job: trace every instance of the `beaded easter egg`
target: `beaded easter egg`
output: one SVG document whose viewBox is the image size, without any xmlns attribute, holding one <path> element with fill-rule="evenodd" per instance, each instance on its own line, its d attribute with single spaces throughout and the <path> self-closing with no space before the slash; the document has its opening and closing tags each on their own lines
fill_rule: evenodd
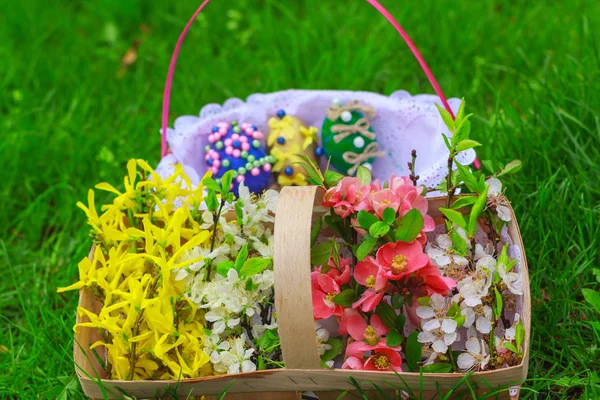
<svg viewBox="0 0 600 400">
<path fill-rule="evenodd" d="M 268 122 L 270 127 L 270 131 L 267 137 L 267 145 L 271 154 L 276 160 L 273 166 L 272 171 L 277 174 L 277 183 L 282 186 L 300 185 L 299 186 L 307 185 L 307 175 L 303 168 L 295 163 L 302 160 L 296 155 L 301 154 L 306 156 L 313 160 L 316 160 L 315 154 L 317 137 L 317 128 L 313 127 L 306 127 L 302 121 L 296 117 L 286 114 L 284 110 L 279 110 L 276 117 L 270 118 Z"/>
<path fill-rule="evenodd" d="M 322 149 L 317 150 L 330 160 L 330 164 L 345 175 L 355 175 L 358 167 L 362 165 L 370 169 L 375 158 L 386 155 L 379 151 L 375 134 L 368 119 L 376 117 L 375 110 L 355 100 L 343 106 L 337 100 L 327 111 L 327 116 L 323 123 L 321 136 L 322 142 Z"/>
<path fill-rule="evenodd" d="M 267 188 L 271 174 L 272 165 L 275 160 L 272 156 L 268 155 L 264 146 L 261 141 L 265 136 L 257 127 L 249 123 L 238 124 L 235 120 L 230 122 L 220 122 L 213 126 L 208 138 L 210 145 L 205 146 L 205 154 L 204 158 L 209 170 L 213 171 L 213 177 L 219 182 L 224 173 L 230 170 L 234 171 L 233 187 L 232 191 L 237 197 L 239 184 L 243 181 L 248 188 L 250 192 L 259 193 Z"/>
</svg>

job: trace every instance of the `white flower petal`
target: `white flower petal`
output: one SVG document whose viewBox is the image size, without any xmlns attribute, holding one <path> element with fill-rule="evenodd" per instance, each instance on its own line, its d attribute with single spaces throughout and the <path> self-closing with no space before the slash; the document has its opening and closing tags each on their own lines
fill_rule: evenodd
<svg viewBox="0 0 600 400">
<path fill-rule="evenodd" d="M 467 340 L 465 344 L 466 348 L 469 353 L 476 354 L 480 354 L 481 352 L 481 347 L 478 339 L 473 337 Z"/>
<path fill-rule="evenodd" d="M 509 208 L 505 206 L 500 205 L 499 207 L 498 205 L 496 210 L 499 218 L 504 221 L 507 222 L 511 221 L 511 214 Z"/>
<path fill-rule="evenodd" d="M 446 353 L 448 349 L 448 347 L 444 341 L 439 339 L 438 339 L 433 342 L 432 347 L 433 350 L 438 353 Z"/>
<path fill-rule="evenodd" d="M 256 366 L 252 361 L 247 360 L 242 363 L 242 372 L 249 372 L 256 371 L 257 367 Z"/>
<path fill-rule="evenodd" d="M 457 322 L 452 319 L 444 318 L 442 324 L 441 323 L 441 328 L 444 333 L 451 333 L 456 331 L 457 327 Z"/>
<path fill-rule="evenodd" d="M 423 320 L 422 322 L 422 326 L 423 330 L 428 331 L 432 331 L 437 329 L 440 328 L 440 321 L 437 319 L 432 319 L 430 320 Z"/>
<path fill-rule="evenodd" d="M 487 334 L 491 332 L 492 326 L 491 321 L 483 316 L 479 316 L 476 322 L 476 326 L 477 330 L 483 334 Z"/>
<path fill-rule="evenodd" d="M 427 319 L 432 318 L 435 316 L 435 312 L 432 307 L 426 306 L 421 306 L 417 307 L 416 312 L 419 317 L 423 319 Z"/>
<path fill-rule="evenodd" d="M 462 370 L 466 370 L 464 371 L 471 369 L 475 363 L 475 358 L 471 355 L 468 353 L 461 353 L 457 358 L 457 366 Z"/>
<path fill-rule="evenodd" d="M 437 240 L 436 238 L 437 243 L 441 248 L 446 249 L 450 248 L 453 244 L 451 239 L 449 235 L 447 234 L 444 234 L 437 236 Z"/>
<path fill-rule="evenodd" d="M 446 305 L 446 299 L 441 295 L 437 293 L 435 293 L 431 295 L 431 305 L 435 310 L 440 311 L 444 309 Z"/>
<path fill-rule="evenodd" d="M 418 333 L 418 339 L 417 339 L 419 343 L 430 343 L 434 341 L 435 337 L 432 332 L 425 331 Z"/>
<path fill-rule="evenodd" d="M 444 341 L 446 345 L 450 345 L 455 342 L 458 338 L 458 333 L 456 332 L 450 332 L 452 333 L 448 333 L 444 334 Z"/>
<path fill-rule="evenodd" d="M 501 193 L 502 189 L 502 182 L 498 179 L 494 177 L 492 177 L 486 180 L 487 187 L 488 186 L 489 187 L 488 192 L 488 197 L 494 197 Z"/>
</svg>

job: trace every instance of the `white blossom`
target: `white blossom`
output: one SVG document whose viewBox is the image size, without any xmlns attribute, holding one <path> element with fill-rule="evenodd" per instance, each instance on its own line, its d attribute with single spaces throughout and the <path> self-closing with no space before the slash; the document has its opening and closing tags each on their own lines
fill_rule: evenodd
<svg viewBox="0 0 600 400">
<path fill-rule="evenodd" d="M 462 312 L 466 317 L 465 321 L 464 326 L 468 328 L 475 324 L 477 331 L 483 334 L 487 334 L 491 332 L 492 328 L 492 322 L 493 312 L 490 306 L 481 304 L 473 307 L 470 307 L 464 303 L 461 306 Z"/>
<path fill-rule="evenodd" d="M 460 354 L 457 359 L 457 364 L 460 369 L 464 371 L 467 371 L 474 368 L 481 370 L 485 368 L 489 362 L 490 358 L 489 354 L 487 354 L 485 341 L 472 337 L 466 341 L 466 352 Z"/>
<path fill-rule="evenodd" d="M 496 211 L 500 219 L 507 222 L 511 220 L 511 214 L 509 206 L 507 201 L 502 195 L 502 184 L 500 180 L 494 177 L 492 177 L 488 179 L 487 178 L 486 183 L 488 187 L 488 194 L 487 201 L 488 205 L 496 207 Z"/>
<path fill-rule="evenodd" d="M 224 369 L 228 374 L 236 374 L 242 372 L 251 372 L 256 370 L 256 366 L 250 359 L 255 349 L 246 349 L 246 337 L 244 333 L 240 337 L 234 338 L 230 338 L 228 341 L 230 345 L 229 349 L 220 352 L 220 358 L 219 363 L 215 366 L 215 370 L 219 371 Z"/>
<path fill-rule="evenodd" d="M 521 274 L 514 272 L 507 272 L 507 266 L 502 263 L 499 263 L 498 268 L 498 273 L 502 280 L 509 290 L 512 293 L 516 295 L 523 295 L 523 279 Z"/>
<path fill-rule="evenodd" d="M 426 252 L 434 264 L 443 270 L 450 266 L 455 266 L 464 267 L 468 264 L 468 260 L 464 257 L 454 252 L 451 248 L 453 245 L 449 235 L 445 234 L 437 235 L 436 242 L 437 245 L 428 244 L 426 247 Z"/>
</svg>

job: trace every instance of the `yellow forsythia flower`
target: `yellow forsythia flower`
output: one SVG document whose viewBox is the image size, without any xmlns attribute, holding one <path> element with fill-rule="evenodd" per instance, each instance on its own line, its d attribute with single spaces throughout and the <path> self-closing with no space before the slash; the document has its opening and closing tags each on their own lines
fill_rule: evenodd
<svg viewBox="0 0 600 400">
<path fill-rule="evenodd" d="M 179 164 L 170 178 L 162 179 L 144 160 L 130 160 L 127 165 L 127 174 L 124 178 L 124 190 L 119 190 L 107 183 L 96 184 L 97 189 L 114 193 L 115 197 L 111 204 L 103 206 L 99 216 L 91 189 L 88 194 L 88 205 L 77 204 L 86 214 L 96 246 L 92 256 L 79 262 L 79 281 L 57 291 L 88 290 L 103 304 L 98 313 L 80 306 L 77 313 L 87 321 L 74 325 L 75 332 L 85 327 L 99 330 L 104 340 L 91 344 L 92 349 L 102 346 L 107 350 L 111 379 L 175 379 L 190 378 L 213 374 L 209 358 L 203 351 L 202 340 L 204 331 L 202 311 L 183 294 L 183 283 L 175 281 L 172 270 L 184 268 L 200 259 L 193 259 L 177 262 L 190 249 L 208 241 L 211 233 L 200 227 L 200 206 L 203 200 L 203 189 L 201 185 L 193 189 L 190 181 Z"/>
</svg>

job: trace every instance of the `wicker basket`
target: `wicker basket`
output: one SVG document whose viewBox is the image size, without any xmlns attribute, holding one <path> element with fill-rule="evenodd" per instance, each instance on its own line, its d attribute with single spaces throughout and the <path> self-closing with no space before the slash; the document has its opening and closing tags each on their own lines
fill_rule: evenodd
<svg viewBox="0 0 600 400">
<path fill-rule="evenodd" d="M 419 373 L 399 373 L 401 379 L 391 372 L 358 371 L 334 369 L 321 369 L 315 336 L 310 279 L 310 234 L 312 221 L 326 211 L 314 206 L 317 187 L 286 187 L 281 190 L 276 214 L 274 263 L 275 281 L 275 298 L 283 358 L 286 368 L 231 375 L 215 376 L 177 381 L 122 381 L 106 380 L 103 372 L 89 348 L 90 344 L 101 339 L 99 332 L 91 328 L 82 328 L 75 336 L 74 356 L 78 376 L 85 394 L 93 398 L 104 397 L 98 379 L 106 389 L 108 397 L 118 397 L 121 391 L 139 398 L 155 397 L 174 389 L 181 396 L 218 394 L 235 380 L 226 393 L 260 393 L 256 398 L 267 399 L 297 398 L 299 392 L 306 391 L 321 392 L 320 398 L 337 398 L 339 390 L 354 389 L 348 378 L 352 377 L 366 389 L 372 389 L 371 382 L 383 389 L 394 389 L 406 385 L 418 394 L 421 386 L 425 398 L 434 396 L 438 389 L 443 393 L 457 384 L 465 375 L 460 373 L 424 374 L 422 382 Z M 508 226 L 508 231 L 513 243 L 519 247 L 523 256 L 519 271 L 523 274 L 525 290 L 522 300 L 522 319 L 525 330 L 524 353 L 523 360 L 519 365 L 499 370 L 473 373 L 469 379 L 479 393 L 495 391 L 500 387 L 519 386 L 527 378 L 530 332 L 530 297 L 528 272 L 519 228 L 511 207 L 512 219 Z M 93 297 L 89 290 L 83 289 L 80 293 L 79 305 L 97 312 L 101 306 Z M 429 202 L 431 216 L 440 219 L 438 208 L 444 206 L 445 198 L 431 198 Z M 518 387 L 503 393 L 503 397 L 518 398 Z M 95 350 L 102 356 L 105 349 L 100 347 Z M 78 317 L 77 323 L 84 322 L 86 317 Z M 248 394 L 238 398 L 252 398 Z M 333 390 L 338 392 L 322 393 Z"/>
</svg>

